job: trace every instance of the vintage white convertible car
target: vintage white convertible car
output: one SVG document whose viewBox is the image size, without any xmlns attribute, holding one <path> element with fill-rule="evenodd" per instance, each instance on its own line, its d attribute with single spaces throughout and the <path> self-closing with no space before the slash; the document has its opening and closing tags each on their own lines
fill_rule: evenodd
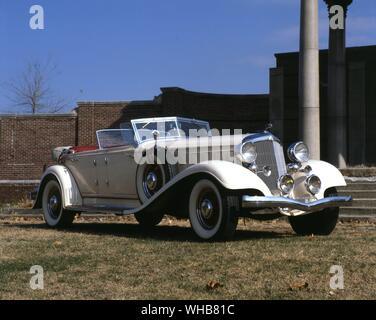
<svg viewBox="0 0 376 320">
<path fill-rule="evenodd" d="M 47 168 L 41 180 L 34 208 L 43 208 L 45 222 L 52 227 L 65 227 L 73 222 L 75 214 L 83 212 L 112 213 L 119 215 L 133 214 L 141 225 L 149 228 L 157 225 L 165 214 L 188 218 L 195 233 L 202 239 L 230 239 L 236 230 L 239 216 L 265 220 L 287 216 L 294 231 L 300 235 L 330 235 L 337 223 L 340 206 L 350 203 L 352 198 L 337 196 L 336 187 L 347 186 L 343 176 L 334 166 L 322 161 L 310 160 L 307 146 L 302 141 L 293 145 L 286 151 L 291 163 L 286 164 L 283 148 L 278 138 L 268 131 L 251 134 L 214 135 L 207 122 L 176 117 L 134 120 L 118 129 L 97 131 L 97 147 L 60 147 L 53 151 L 57 164 Z"/>
</svg>

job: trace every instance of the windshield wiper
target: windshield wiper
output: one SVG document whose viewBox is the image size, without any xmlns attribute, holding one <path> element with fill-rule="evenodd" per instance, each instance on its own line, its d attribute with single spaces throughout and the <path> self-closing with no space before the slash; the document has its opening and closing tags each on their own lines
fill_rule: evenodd
<svg viewBox="0 0 376 320">
<path fill-rule="evenodd" d="M 144 129 L 152 122 L 150 122 L 146 123 L 143 127 L 142 125 L 142 129 Z"/>
</svg>

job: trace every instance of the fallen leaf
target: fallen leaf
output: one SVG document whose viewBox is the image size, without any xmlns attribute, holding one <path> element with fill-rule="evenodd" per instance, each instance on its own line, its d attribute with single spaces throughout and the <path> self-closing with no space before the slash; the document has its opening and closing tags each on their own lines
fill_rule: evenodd
<svg viewBox="0 0 376 320">
<path fill-rule="evenodd" d="M 62 241 L 56 241 L 52 243 L 54 244 L 53 245 L 56 247 L 58 247 L 62 245 Z"/>
<path fill-rule="evenodd" d="M 208 290 L 212 290 L 216 289 L 220 287 L 222 287 L 222 286 L 218 281 L 214 280 L 211 280 L 207 283 L 206 288 Z"/>
<path fill-rule="evenodd" d="M 294 283 L 290 285 L 289 290 L 292 291 L 298 291 L 306 289 L 308 289 L 309 285 L 308 282 L 304 281 L 297 281 L 299 282 L 294 282 Z"/>
</svg>

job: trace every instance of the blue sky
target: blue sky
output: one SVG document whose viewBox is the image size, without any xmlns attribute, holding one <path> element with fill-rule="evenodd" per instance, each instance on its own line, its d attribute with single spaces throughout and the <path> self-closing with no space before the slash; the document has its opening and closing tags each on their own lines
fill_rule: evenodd
<svg viewBox="0 0 376 320">
<path fill-rule="evenodd" d="M 16 77 L 23 71 L 28 62 L 38 60 L 42 63 L 50 58 L 58 67 L 58 71 L 51 84 L 56 93 L 70 101 L 73 109 L 76 100 L 134 100 L 149 99 L 159 94 L 159 87 L 178 86 L 197 91 L 228 93 L 267 93 L 269 85 L 268 81 L 269 68 L 274 66 L 274 53 L 297 50 L 299 46 L 299 0 L 108 0 L 32 0 L 0 0 L 0 84 Z M 376 0 L 354 0 L 348 15 L 348 46 L 376 45 Z M 45 12 L 45 30 L 30 30 L 29 25 L 29 10 L 32 4 L 42 5 Z M 324 2 L 320 0 L 320 48 L 327 48 L 328 30 L 327 12 Z M 0 113 L 11 110 L 4 88 L 0 92 Z"/>
</svg>

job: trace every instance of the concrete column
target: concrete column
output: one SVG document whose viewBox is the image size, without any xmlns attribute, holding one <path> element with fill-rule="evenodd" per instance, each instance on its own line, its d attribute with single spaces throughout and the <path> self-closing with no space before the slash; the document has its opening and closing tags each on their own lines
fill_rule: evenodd
<svg viewBox="0 0 376 320">
<path fill-rule="evenodd" d="M 347 9 L 353 0 L 325 0 L 329 11 L 329 20 L 333 17 L 330 12 L 330 8 L 336 5 L 342 6 L 344 10 L 344 29 L 333 29 L 329 26 L 329 40 L 328 63 L 328 143 L 328 152 L 329 162 L 341 168 L 346 168 L 348 160 L 348 142 L 347 123 L 348 119 L 347 94 L 347 78 L 346 55 L 346 19 Z"/>
<path fill-rule="evenodd" d="M 348 165 L 352 166 L 366 164 L 366 123 L 366 79 L 366 62 L 353 62 L 348 64 L 348 82 L 349 86 L 348 95 L 348 151 Z"/>
<path fill-rule="evenodd" d="M 320 160 L 320 106 L 319 83 L 319 59 L 318 36 L 318 0 L 301 0 L 301 19 L 300 42 L 299 82 L 300 127 L 300 138 L 308 145 L 311 154 L 311 158 Z"/>
<path fill-rule="evenodd" d="M 270 78 L 269 112 L 269 117 L 270 121 L 273 125 L 273 131 L 282 141 L 286 142 L 284 134 L 284 72 L 283 68 L 270 68 Z"/>
</svg>

